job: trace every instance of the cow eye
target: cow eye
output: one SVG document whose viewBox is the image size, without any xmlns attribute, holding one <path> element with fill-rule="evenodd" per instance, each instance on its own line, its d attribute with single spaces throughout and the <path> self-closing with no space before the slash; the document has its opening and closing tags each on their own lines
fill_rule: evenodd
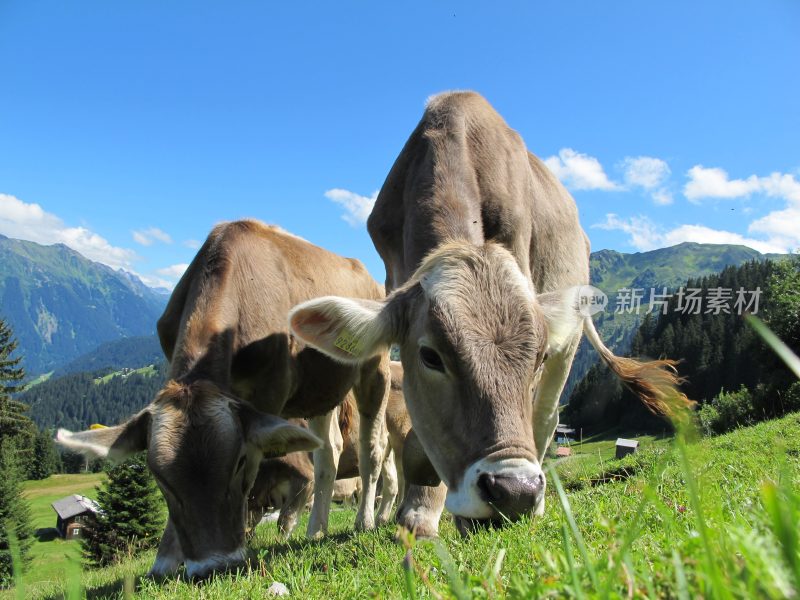
<svg viewBox="0 0 800 600">
<path fill-rule="evenodd" d="M 235 473 L 238 473 L 243 467 L 245 463 L 245 457 L 243 454 L 239 460 L 236 469 Z"/>
<path fill-rule="evenodd" d="M 444 364 L 439 354 L 434 350 L 425 346 L 421 346 L 419 351 L 421 360 L 425 367 L 442 372 L 444 372 Z"/>
</svg>

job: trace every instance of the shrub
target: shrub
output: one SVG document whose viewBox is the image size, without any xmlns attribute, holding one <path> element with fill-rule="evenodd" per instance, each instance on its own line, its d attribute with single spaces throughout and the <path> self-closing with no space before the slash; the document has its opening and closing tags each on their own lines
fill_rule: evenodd
<svg viewBox="0 0 800 600">
<path fill-rule="evenodd" d="M 755 411 L 752 393 L 743 385 L 738 391 L 732 392 L 722 391 L 709 402 L 702 406 L 698 414 L 701 428 L 706 435 L 720 434 L 738 427 L 752 424 L 758 420 L 755 415 Z"/>
</svg>

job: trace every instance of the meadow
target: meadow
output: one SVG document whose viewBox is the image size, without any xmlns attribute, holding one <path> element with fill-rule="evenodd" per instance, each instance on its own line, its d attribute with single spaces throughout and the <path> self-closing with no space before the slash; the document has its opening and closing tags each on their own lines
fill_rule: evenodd
<svg viewBox="0 0 800 600">
<path fill-rule="evenodd" d="M 289 541 L 279 539 L 274 523 L 259 526 L 250 542 L 252 558 L 248 569 L 197 584 L 177 578 L 157 583 L 144 576 L 153 558 L 152 552 L 111 568 L 80 573 L 75 564 L 59 583 L 43 578 L 35 565 L 24 586 L 7 596 L 30 599 L 70 597 L 213 598 L 265 597 L 273 581 L 284 584 L 295 598 L 508 598 L 565 597 L 784 598 L 796 596 L 800 585 L 800 546 L 798 542 L 800 462 L 800 413 L 716 437 L 697 440 L 643 438 L 642 451 L 618 461 L 611 458 L 613 439 L 588 439 L 571 458 L 551 462 L 546 515 L 524 520 L 499 530 L 486 530 L 461 539 L 445 513 L 438 542 L 418 541 L 388 525 L 372 532 L 352 532 L 353 513 L 350 509 L 337 509 L 332 515 L 330 536 L 315 542 L 302 538 L 304 521 Z M 37 490 L 28 485 L 29 498 Z"/>
<path fill-rule="evenodd" d="M 46 480 L 25 482 L 24 494 L 31 507 L 32 525 L 35 531 L 39 531 L 38 540 L 34 542 L 30 552 L 32 561 L 25 580 L 30 587 L 54 585 L 64 580 L 67 574 L 73 572 L 80 559 L 80 544 L 72 541 L 67 541 L 57 537 L 55 530 L 56 516 L 51 503 L 68 495 L 75 494 L 96 498 L 96 486 L 100 484 L 106 476 L 102 472 L 88 474 L 61 474 L 50 476 Z"/>
</svg>

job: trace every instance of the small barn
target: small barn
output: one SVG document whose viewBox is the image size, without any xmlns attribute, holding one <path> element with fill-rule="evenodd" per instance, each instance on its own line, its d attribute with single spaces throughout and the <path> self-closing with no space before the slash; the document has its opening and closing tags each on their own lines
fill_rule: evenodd
<svg viewBox="0 0 800 600">
<path fill-rule="evenodd" d="M 89 498 L 78 495 L 71 495 L 51 503 L 57 515 L 57 521 L 56 528 L 63 539 L 79 539 L 83 537 L 83 532 L 86 527 L 91 527 L 99 508 L 95 501 Z"/>
<path fill-rule="evenodd" d="M 616 458 L 619 459 L 629 454 L 632 454 L 636 452 L 638 448 L 639 442 L 635 440 L 631 440 L 622 438 L 618 438 L 616 444 Z"/>
<path fill-rule="evenodd" d="M 560 444 L 564 444 L 569 443 L 575 441 L 576 430 L 568 425 L 562 425 L 557 425 L 555 436 L 556 436 L 556 442 Z"/>
<path fill-rule="evenodd" d="M 571 453 L 571 448 L 566 446 L 561 446 L 557 448 L 556 453 L 556 457 L 558 458 L 571 456 L 572 452 Z"/>
</svg>

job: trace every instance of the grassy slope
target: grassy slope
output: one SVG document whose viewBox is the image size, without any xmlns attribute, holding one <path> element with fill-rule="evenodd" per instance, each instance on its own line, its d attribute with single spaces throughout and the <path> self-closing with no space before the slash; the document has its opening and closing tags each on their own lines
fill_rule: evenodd
<svg viewBox="0 0 800 600">
<path fill-rule="evenodd" d="M 24 495 L 31 503 L 32 524 L 35 530 L 40 529 L 54 528 L 56 523 L 56 515 L 50 503 L 67 495 L 76 494 L 96 497 L 95 488 L 106 476 L 101 473 L 96 474 L 55 475 L 41 481 L 27 481 L 24 486 Z M 32 565 L 26 580 L 31 584 L 62 581 L 68 571 L 70 562 L 74 563 L 80 559 L 80 543 L 73 541 L 66 541 L 59 538 L 51 539 L 46 535 L 42 541 L 35 541 L 32 550 Z"/>
<path fill-rule="evenodd" d="M 153 364 L 136 369 L 114 371 L 105 375 L 105 376 L 99 378 L 95 378 L 94 383 L 97 385 L 108 383 L 113 378 L 119 376 L 125 378 L 131 375 L 137 374 L 142 376 L 151 377 L 157 375 L 157 368 Z"/>
<path fill-rule="evenodd" d="M 584 453 L 556 466 L 568 491 L 560 503 L 551 475 L 545 517 L 519 522 L 500 531 L 486 531 L 462 540 L 448 519 L 443 517 L 441 546 L 425 542 L 410 543 L 413 568 L 409 573 L 418 597 L 434 597 L 434 592 L 447 596 L 506 597 L 570 596 L 775 597 L 785 597 L 795 587 L 762 504 L 762 495 L 773 489 L 763 481 L 784 479 L 783 488 L 790 495 L 800 481 L 800 414 L 796 414 L 686 447 L 690 468 L 681 467 L 681 453 L 668 441 L 642 444 L 651 448 L 621 461 L 607 460 L 613 440 L 588 440 L 583 447 Z M 332 514 L 332 535 L 320 541 L 306 542 L 298 532 L 289 543 L 278 541 L 274 525 L 261 525 L 251 543 L 255 558 L 250 573 L 221 577 L 199 587 L 175 580 L 160 585 L 139 577 L 148 569 L 152 554 L 112 569 L 84 574 L 83 582 L 90 597 L 119 596 L 127 579 L 141 597 L 173 598 L 262 597 L 273 580 L 283 582 L 297 598 L 394 598 L 406 595 L 403 565 L 406 548 L 391 541 L 394 530 L 390 525 L 374 532 L 352 533 L 352 511 Z M 61 593 L 62 587 L 34 586 L 25 591 L 26 598 L 46 597 Z M 783 532 L 785 539 L 796 538 L 800 506 L 795 506 Z M 603 473 L 615 472 L 623 479 L 596 485 Z M 786 555 L 800 562 L 797 547 Z M 776 505 L 792 507 L 786 499 Z M 578 534 L 571 533 L 572 522 Z"/>
</svg>

